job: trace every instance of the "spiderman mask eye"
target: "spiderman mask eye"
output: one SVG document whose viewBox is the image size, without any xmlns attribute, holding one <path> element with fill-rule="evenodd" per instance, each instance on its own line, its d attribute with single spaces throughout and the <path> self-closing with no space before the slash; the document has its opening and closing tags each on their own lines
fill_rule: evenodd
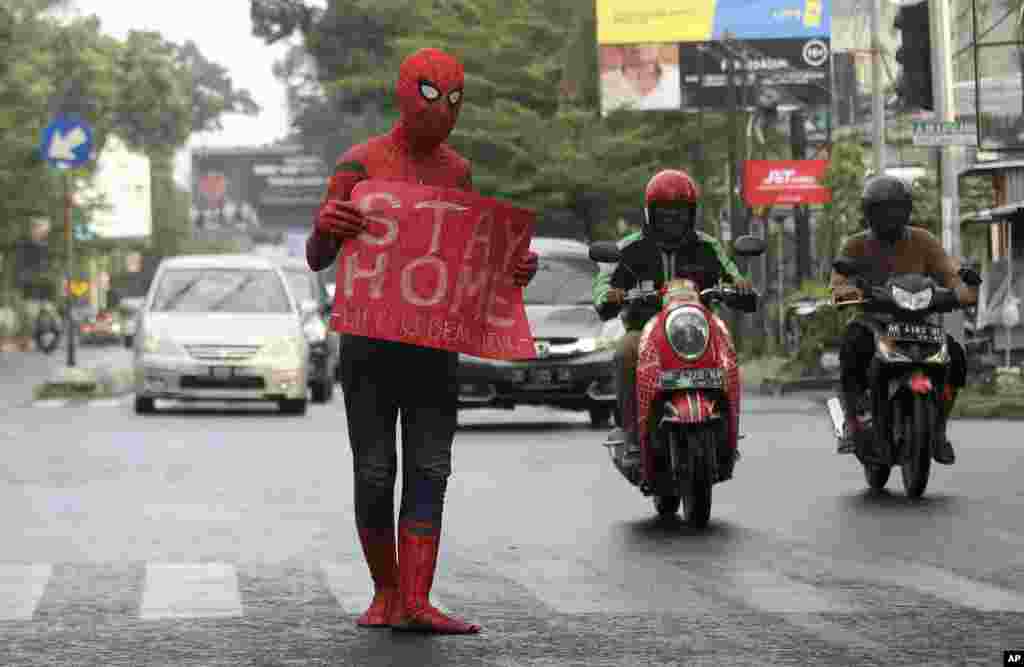
<svg viewBox="0 0 1024 667">
<path fill-rule="evenodd" d="M 441 94 L 437 87 L 429 82 L 421 81 L 419 85 L 419 89 L 422 96 L 429 101 L 436 101 L 441 95 Z"/>
<path fill-rule="evenodd" d="M 449 93 L 448 98 L 451 105 L 454 106 L 458 104 L 461 99 L 462 95 L 462 90 L 456 90 Z"/>
</svg>

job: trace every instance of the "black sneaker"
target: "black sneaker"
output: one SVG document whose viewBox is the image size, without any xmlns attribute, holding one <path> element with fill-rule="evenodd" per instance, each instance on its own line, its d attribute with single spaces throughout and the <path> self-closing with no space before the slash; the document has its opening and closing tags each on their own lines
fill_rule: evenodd
<svg viewBox="0 0 1024 667">
<path fill-rule="evenodd" d="M 639 465 L 641 458 L 641 452 L 638 440 L 636 435 L 627 431 L 625 434 L 625 446 L 623 449 L 623 459 L 625 463 Z"/>
<path fill-rule="evenodd" d="M 937 462 L 944 465 L 952 465 L 955 461 L 955 454 L 952 446 L 945 434 L 940 434 L 936 439 L 932 454 L 933 459 Z"/>
</svg>

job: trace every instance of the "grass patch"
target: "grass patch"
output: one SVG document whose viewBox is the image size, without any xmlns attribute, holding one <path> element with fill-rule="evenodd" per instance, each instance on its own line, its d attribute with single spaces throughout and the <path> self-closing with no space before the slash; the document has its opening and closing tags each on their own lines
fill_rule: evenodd
<svg viewBox="0 0 1024 667">
<path fill-rule="evenodd" d="M 763 384 L 767 380 L 777 380 L 781 378 L 785 381 L 789 381 L 790 371 L 786 368 L 790 360 L 783 357 L 763 357 L 750 360 L 740 365 L 741 377 L 743 382 L 754 386 Z"/>
<path fill-rule="evenodd" d="M 951 417 L 975 419 L 984 418 L 1024 419 L 1024 393 L 1010 392 L 991 393 L 965 388 L 957 399 L 956 403 Z"/>
<path fill-rule="evenodd" d="M 89 400 L 111 398 L 121 395 L 130 391 L 133 383 L 134 373 L 131 367 L 99 370 L 91 369 L 65 369 L 63 376 L 48 381 L 35 387 L 33 391 L 33 400 Z"/>
</svg>

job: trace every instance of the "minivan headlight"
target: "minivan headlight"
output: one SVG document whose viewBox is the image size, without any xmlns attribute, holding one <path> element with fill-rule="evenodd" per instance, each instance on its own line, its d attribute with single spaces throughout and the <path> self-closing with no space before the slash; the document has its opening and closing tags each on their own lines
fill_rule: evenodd
<svg viewBox="0 0 1024 667">
<path fill-rule="evenodd" d="M 158 336 L 153 334 L 149 334 L 144 337 L 142 348 L 145 353 L 166 356 L 182 356 L 185 350 L 167 336 Z"/>
<path fill-rule="evenodd" d="M 267 360 L 276 361 L 293 361 L 302 357 L 302 347 L 296 338 L 290 336 L 273 339 L 262 347 L 260 351 L 260 356 Z"/>
</svg>

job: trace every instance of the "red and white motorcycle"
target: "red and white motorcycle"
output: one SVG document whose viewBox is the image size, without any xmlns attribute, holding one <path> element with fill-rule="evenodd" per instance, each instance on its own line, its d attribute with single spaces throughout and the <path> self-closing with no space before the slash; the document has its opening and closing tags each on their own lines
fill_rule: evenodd
<svg viewBox="0 0 1024 667">
<path fill-rule="evenodd" d="M 637 369 L 637 432 L 640 446 L 640 462 L 626 458 L 626 443 L 610 435 L 605 444 L 618 471 L 646 496 L 652 496 L 659 515 L 676 515 L 682 503 L 684 520 L 701 529 L 709 522 L 713 484 L 731 479 L 738 452 L 739 373 L 735 349 L 725 323 L 709 307 L 717 302 L 747 313 L 757 310 L 757 294 L 741 294 L 731 287 L 720 286 L 698 291 L 693 281 L 675 278 L 656 291 L 650 281 L 628 292 L 621 315 L 629 331 L 643 325 Z M 622 258 L 616 243 L 598 242 L 590 246 L 590 258 L 599 263 L 618 263 Z M 733 249 L 738 256 L 757 256 L 764 253 L 766 242 L 750 235 L 737 238 Z"/>
</svg>

